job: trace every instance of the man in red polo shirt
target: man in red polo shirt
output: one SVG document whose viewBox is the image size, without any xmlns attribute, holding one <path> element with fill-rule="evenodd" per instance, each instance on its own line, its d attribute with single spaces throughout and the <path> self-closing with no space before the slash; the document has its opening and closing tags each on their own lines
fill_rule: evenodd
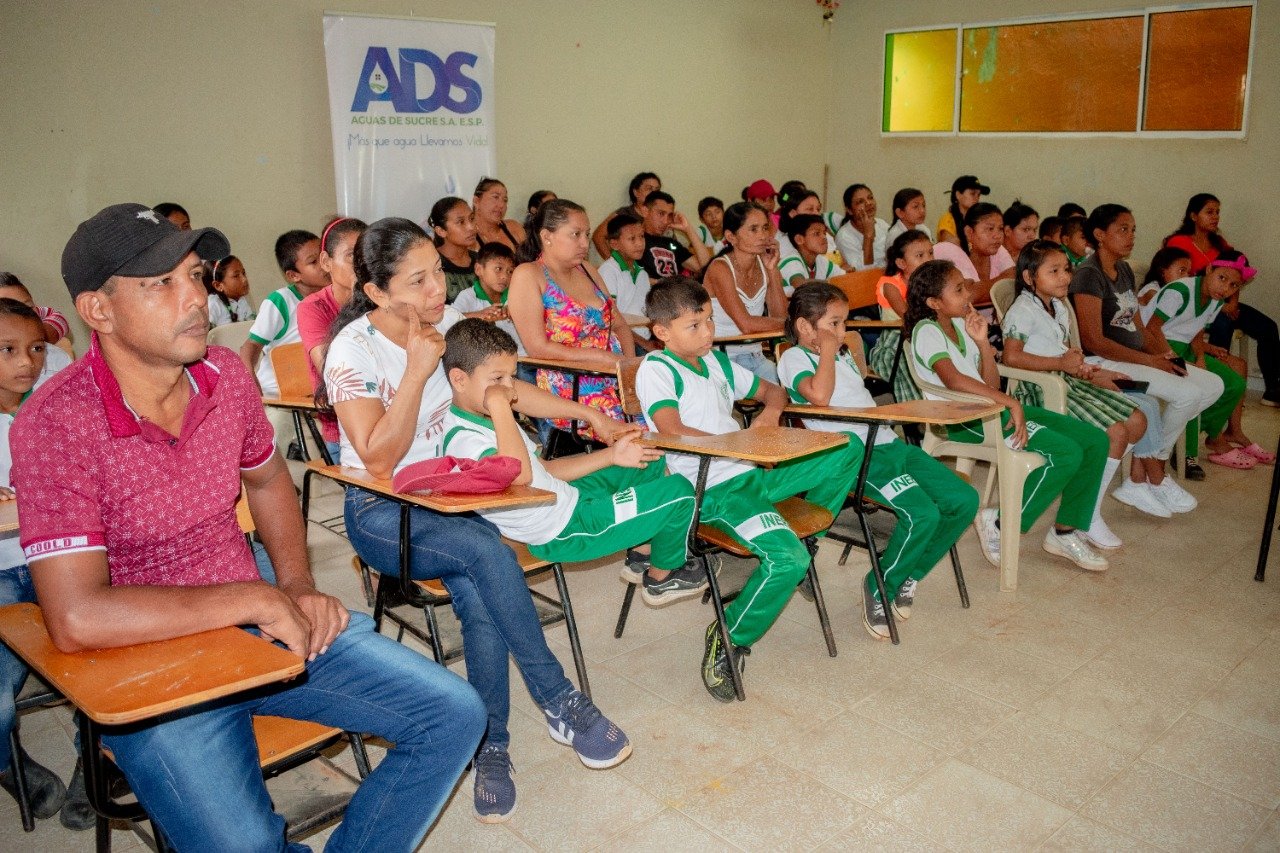
<svg viewBox="0 0 1280 853">
<path fill-rule="evenodd" d="M 253 379 L 231 350 L 205 346 L 209 319 L 199 262 L 229 255 L 227 239 L 213 228 L 184 231 L 142 204 L 110 206 L 80 225 L 63 252 L 62 271 L 78 312 L 93 332 L 89 353 L 47 383 L 25 403 L 12 431 L 13 485 L 21 497 L 21 539 L 49 632 L 59 649 L 70 652 L 160 640 L 226 626 L 251 626 L 308 660 L 306 675 L 263 696 L 217 703 L 141 729 L 103 737 L 143 806 L 178 850 L 285 850 L 284 820 L 274 813 L 259 771 L 250 715 L 275 715 L 376 734 L 396 745 L 360 787 L 327 849 L 412 849 L 420 842 L 474 751 L 484 727 L 485 711 L 472 687 L 450 672 L 372 630 L 372 621 L 315 589 L 308 563 L 304 527 L 291 477 L 277 452 Z M 261 581 L 234 514 L 241 483 L 277 576 L 276 587 Z"/>
</svg>

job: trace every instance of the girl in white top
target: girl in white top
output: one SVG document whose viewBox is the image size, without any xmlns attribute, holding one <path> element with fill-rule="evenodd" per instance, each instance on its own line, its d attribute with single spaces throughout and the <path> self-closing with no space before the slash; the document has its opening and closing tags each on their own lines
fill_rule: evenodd
<svg viewBox="0 0 1280 853">
<path fill-rule="evenodd" d="M 208 305 L 210 325 L 214 327 L 230 323 L 256 319 L 256 315 L 248 298 L 249 284 L 243 263 L 236 256 L 230 256 L 212 264 L 209 286 L 212 292 L 208 295 Z"/>
<path fill-rule="evenodd" d="M 925 222 L 927 216 L 926 197 L 922 191 L 914 187 L 906 187 L 895 193 L 892 204 L 893 218 L 886 236 L 886 246 L 891 245 L 898 236 L 909 230 L 917 230 L 922 232 L 932 240 L 932 234 Z"/>
<path fill-rule="evenodd" d="M 853 184 L 845 189 L 843 196 L 845 215 L 835 235 L 835 241 L 848 270 L 861 270 L 876 267 L 883 268 L 885 264 L 885 252 L 888 239 L 889 224 L 876 216 L 877 204 L 871 189 L 864 184 Z"/>
<path fill-rule="evenodd" d="M 780 273 L 778 249 L 766 211 L 754 202 L 738 202 L 726 209 L 724 219 L 726 250 L 708 265 L 704 284 L 711 296 L 716 337 L 750 333 L 781 332 L 786 311 L 786 298 Z M 729 346 L 727 351 L 733 361 L 771 382 L 777 382 L 776 366 L 764 357 L 760 344 Z"/>
<path fill-rule="evenodd" d="M 807 214 L 821 217 L 828 230 L 824 252 L 837 264 L 844 263 L 839 254 L 839 248 L 833 236 L 834 232 L 835 218 L 833 214 L 823 214 L 820 197 L 815 191 L 804 188 L 794 188 L 789 190 L 784 190 L 779 209 L 778 228 L 775 238 L 779 244 L 780 258 L 784 259 L 795 254 L 796 250 L 787 236 L 788 221 L 794 216 Z"/>
<path fill-rule="evenodd" d="M 818 280 L 825 281 L 844 272 L 823 253 L 829 234 L 821 216 L 808 214 L 798 214 L 785 221 L 788 239 L 796 250 L 796 254 L 783 258 L 778 265 L 784 282 L 784 291 L 789 298 L 795 288 L 807 280 Z"/>
</svg>

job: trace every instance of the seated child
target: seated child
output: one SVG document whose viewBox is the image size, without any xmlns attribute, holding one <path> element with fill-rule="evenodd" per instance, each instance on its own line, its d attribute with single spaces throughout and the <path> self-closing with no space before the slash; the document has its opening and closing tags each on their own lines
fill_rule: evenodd
<svg viewBox="0 0 1280 853">
<path fill-rule="evenodd" d="M 723 224 L 724 204 L 719 198 L 708 196 L 699 201 L 697 208 L 700 224 L 697 228 L 698 235 L 702 242 L 714 253 L 719 251 L 723 244 Z"/>
<path fill-rule="evenodd" d="M 632 213 L 623 211 L 611 218 L 606 225 L 607 242 L 612 254 L 598 268 L 607 290 L 614 299 L 620 311 L 625 314 L 642 315 L 644 310 L 644 302 L 650 286 L 649 273 L 639 264 L 645 253 L 645 235 L 642 221 Z M 632 327 L 638 356 L 656 348 L 648 328 Z"/>
<path fill-rule="evenodd" d="M 1001 415 L 1005 440 L 1013 449 L 1039 453 L 1046 463 L 1032 472 L 1024 483 L 1021 530 L 1025 534 L 1055 499 L 1061 498 L 1054 524 L 1047 531 L 1043 546 L 1048 553 L 1064 557 L 1089 572 L 1106 570 L 1109 564 L 1075 531 L 1090 527 L 1109 447 L 1106 434 L 1094 426 L 1036 407 L 1025 407 L 1017 400 L 1001 392 L 993 345 L 988 341 L 987 321 L 974 308 L 962 274 L 951 262 L 934 260 L 922 265 L 910 277 L 904 331 L 911 337 L 909 353 L 922 380 L 958 391 L 979 395 L 1007 408 Z M 983 553 L 992 565 L 999 566 L 1000 552 L 999 512 L 993 508 L 980 510 L 975 523 Z M 976 444 L 985 440 L 980 422 L 948 427 L 949 439 Z M 925 398 L 936 399 L 926 388 Z"/>
<path fill-rule="evenodd" d="M 878 429 L 867 478 L 867 495 L 890 508 L 898 520 L 879 560 L 895 616 L 904 620 L 909 618 L 918 583 L 934 568 L 976 516 L 979 501 L 976 490 L 918 447 L 899 440 L 888 426 Z M 840 289 L 825 283 L 806 283 L 797 288 L 788 306 L 787 337 L 795 344 L 779 357 L 779 376 L 793 403 L 865 409 L 876 405 L 843 342 L 848 303 Z M 868 572 L 863 583 L 864 627 L 874 639 L 891 639 L 886 616 L 872 572 Z M 807 419 L 803 422 L 808 429 L 848 432 L 851 444 L 865 445 L 868 427 L 828 420 Z"/>
<path fill-rule="evenodd" d="M 1070 310 L 1066 302 L 1071 276 L 1070 262 L 1058 244 L 1036 240 L 1024 247 L 1019 254 L 1016 281 L 1018 295 L 1003 318 L 1004 364 L 1017 369 L 1057 372 L 1067 383 L 1067 415 L 1104 430 L 1111 444 L 1090 526 L 1080 533 L 1092 544 L 1104 549 L 1118 548 L 1123 544 L 1102 519 L 1101 509 L 1106 490 L 1125 453 L 1132 447 L 1136 458 L 1155 458 L 1161 429 L 1158 419 L 1152 430 L 1144 411 L 1159 419 L 1158 401 L 1146 395 L 1128 396 L 1120 392 L 1114 380 L 1129 377 L 1084 361 L 1083 351 L 1070 345 Z M 1019 382 L 1013 396 L 1026 406 L 1043 406 L 1043 392 L 1039 385 Z M 1136 446 L 1149 431 L 1152 438 Z M 1139 409 L 1139 397 L 1147 404 Z"/>
<path fill-rule="evenodd" d="M 898 235 L 891 243 L 886 253 L 886 273 L 877 284 L 877 300 L 883 320 L 897 320 L 906 314 L 907 282 L 914 270 L 924 263 L 933 260 L 933 245 L 928 235 L 921 230 L 911 229 Z M 921 396 L 905 363 L 906 355 L 898 356 L 902 338 L 900 329 L 887 329 L 879 336 L 868 357 L 869 365 L 884 379 L 893 381 L 893 395 L 896 402 L 917 401 Z M 896 375 L 893 370 L 895 359 L 898 363 Z"/>
<path fill-rule="evenodd" d="M 801 282 L 811 279 L 824 281 L 843 273 L 842 269 L 832 262 L 826 254 L 829 231 L 821 215 L 814 214 L 797 214 L 785 220 L 784 225 L 786 235 L 796 252 L 782 259 L 778 265 L 784 284 L 784 292 L 789 296 Z"/>
<path fill-rule="evenodd" d="M 515 253 L 503 243 L 491 242 L 483 244 L 476 256 L 475 267 L 475 281 L 471 287 L 459 293 L 452 303 L 454 308 L 465 316 L 492 322 L 516 341 L 518 357 L 527 353 L 507 309 L 507 302 L 511 277 L 515 267 Z M 530 366 L 518 363 L 516 377 L 532 384 L 536 384 L 537 369 Z"/>
<path fill-rule="evenodd" d="M 1061 236 L 1063 224 L 1063 220 L 1056 216 L 1049 216 L 1042 219 L 1038 231 L 1038 239 L 1045 240 L 1056 243 L 1062 243 Z"/>
<path fill-rule="evenodd" d="M 288 284 L 268 295 L 260 305 L 258 315 L 240 352 L 241 359 L 256 377 L 263 395 L 273 397 L 279 395 L 279 387 L 269 355 L 273 347 L 300 341 L 295 311 L 303 299 L 329 285 L 328 276 L 320 265 L 320 239 L 313 233 L 303 230 L 293 230 L 279 236 L 275 245 L 276 260 Z"/>
<path fill-rule="evenodd" d="M 921 231 L 932 242 L 932 234 L 925 222 L 927 215 L 926 198 L 923 192 L 917 188 L 908 187 L 900 190 L 895 194 L 892 202 L 893 220 L 886 235 L 886 246 L 890 245 L 899 236 L 909 230 Z M 886 258 L 886 269 L 890 265 Z"/>
<path fill-rule="evenodd" d="M 1144 324 L 1148 324 L 1155 310 L 1155 297 L 1161 288 L 1175 281 L 1192 276 L 1192 263 L 1190 254 L 1182 249 L 1166 246 L 1157 251 L 1153 257 L 1143 282 L 1137 293 L 1141 316 Z"/>
<path fill-rule="evenodd" d="M 65 315 L 50 306 L 37 306 L 29 290 L 17 276 L 8 272 L 0 272 L 0 298 L 14 299 L 32 308 L 41 320 L 46 342 L 57 345 L 70 357 L 75 357 L 70 347 L 70 325 Z"/>
<path fill-rule="evenodd" d="M 463 199 L 450 196 L 438 200 L 433 206 L 428 217 L 428 223 L 432 230 L 432 238 L 438 252 L 446 283 L 446 301 L 451 302 L 473 284 L 478 232 L 474 213 L 471 208 Z"/>
<path fill-rule="evenodd" d="M 210 292 L 208 296 L 208 313 L 211 327 L 237 322 L 255 319 L 256 315 L 248 298 L 249 284 L 244 266 L 240 259 L 233 255 L 212 263 L 207 284 Z"/>
<path fill-rule="evenodd" d="M 1085 234 L 1085 218 L 1073 216 L 1063 220 L 1060 233 L 1060 241 L 1063 248 L 1066 252 L 1073 269 L 1086 259 L 1092 250 Z"/>
<path fill-rule="evenodd" d="M 1233 249 L 1223 249 L 1200 276 L 1184 278 L 1165 285 L 1152 302 L 1153 310 L 1147 329 L 1150 336 L 1163 336 L 1176 355 L 1220 377 L 1225 390 L 1211 405 L 1188 423 L 1186 434 L 1186 453 L 1188 462 L 1197 456 L 1200 431 L 1206 433 L 1209 462 L 1243 470 L 1275 462 L 1275 454 L 1265 450 L 1243 432 L 1241 421 L 1247 373 L 1247 363 L 1223 349 L 1207 342 L 1207 329 L 1227 301 L 1257 274 L 1243 254 Z"/>
<path fill-rule="evenodd" d="M 744 652 L 766 633 L 808 571 L 810 552 L 776 513 L 774 503 L 798 494 L 836 515 L 855 483 L 863 449 L 853 443 L 767 469 L 747 463 L 722 459 L 711 462 L 700 521 L 716 526 L 746 546 L 760 561 L 740 594 L 725 609 L 726 624 L 740 671 Z M 636 390 L 648 422 L 660 433 L 690 436 L 722 434 L 742 429 L 733 416 L 733 401 L 752 398 L 765 405 L 750 427 L 777 426 L 788 397 L 780 387 L 757 376 L 712 347 L 714 325 L 708 291 L 688 277 L 672 277 L 654 284 L 645 303 L 654 334 L 666 348 L 646 355 L 637 373 Z M 730 669 L 732 658 L 714 621 L 706 628 L 702 676 L 707 689 L 718 701 L 729 702 L 735 698 Z M 667 457 L 669 468 L 692 482 L 697 478 L 698 460 L 674 452 Z"/>
<path fill-rule="evenodd" d="M 32 308 L 17 300 L 0 297 L 0 344 L 8 353 L 0 361 L 0 501 L 13 500 L 15 496 L 10 484 L 11 453 L 9 434 L 19 407 L 40 383 L 47 347 L 45 331 L 41 318 Z M 15 698 L 20 693 L 28 672 L 27 666 L 4 645 L 0 643 L 0 787 L 17 798 L 17 790 L 12 768 L 10 734 L 16 722 Z M 22 602 L 35 603 L 36 595 L 23 551 L 19 544 L 18 531 L 0 537 L 0 606 Z M 67 799 L 67 789 L 55 773 L 24 754 L 24 782 L 34 816 L 42 820 L 58 813 Z"/>
<path fill-rule="evenodd" d="M 442 424 L 444 454 L 475 460 L 496 454 L 518 459 L 522 469 L 515 482 L 556 493 L 554 506 L 480 511 L 506 538 L 527 544 L 532 555 L 553 562 L 583 562 L 607 556 L 632 546 L 651 541 L 650 567 L 643 580 L 643 596 L 647 604 L 659 606 L 700 594 L 708 583 L 698 560 L 691 561 L 686 547 L 695 504 L 693 488 L 686 478 L 666 472 L 660 451 L 638 444 L 639 431 L 629 432 L 610 447 L 594 452 L 542 461 L 533 442 L 518 425 L 510 405 L 515 401 L 516 344 L 503 330 L 474 318 L 456 323 L 446 334 L 443 362 L 452 391 L 453 403 Z"/>
</svg>

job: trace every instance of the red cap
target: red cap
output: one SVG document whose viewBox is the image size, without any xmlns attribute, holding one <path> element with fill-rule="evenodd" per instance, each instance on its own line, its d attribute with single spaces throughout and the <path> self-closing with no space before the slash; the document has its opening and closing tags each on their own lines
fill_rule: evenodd
<svg viewBox="0 0 1280 853">
<path fill-rule="evenodd" d="M 428 491 L 459 494 L 485 494 L 498 492 L 508 487 L 520 473 L 520 463 L 512 457 L 493 455 L 480 460 L 461 459 L 449 456 L 425 460 L 408 465 L 393 476 L 393 488 L 397 494 Z"/>
<path fill-rule="evenodd" d="M 750 201 L 763 199 L 776 195 L 776 190 L 767 180 L 759 179 L 754 182 L 747 188 L 746 195 L 746 199 Z"/>
</svg>

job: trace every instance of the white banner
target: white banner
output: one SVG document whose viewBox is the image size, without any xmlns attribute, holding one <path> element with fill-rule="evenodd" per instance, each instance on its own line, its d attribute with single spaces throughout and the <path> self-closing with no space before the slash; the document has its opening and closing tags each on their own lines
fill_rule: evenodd
<svg viewBox="0 0 1280 853">
<path fill-rule="evenodd" d="M 494 173 L 494 25 L 425 20 L 330 14 L 324 15 L 324 43 L 327 63 L 338 213 L 371 221 L 388 215 L 411 218 L 425 227 L 431 205 L 441 197 L 455 195 L 469 200 L 479 178 Z"/>
</svg>

